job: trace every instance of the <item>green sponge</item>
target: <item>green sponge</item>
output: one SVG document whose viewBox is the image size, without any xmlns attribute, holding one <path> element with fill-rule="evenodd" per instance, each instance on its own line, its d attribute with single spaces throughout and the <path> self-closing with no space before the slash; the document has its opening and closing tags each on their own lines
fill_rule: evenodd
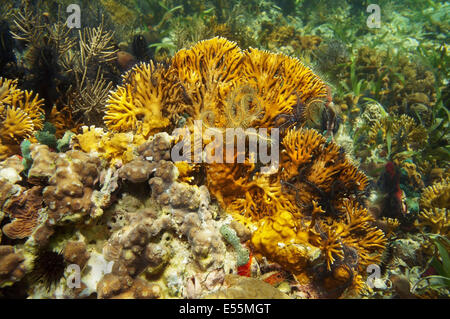
<svg viewBox="0 0 450 319">
<path fill-rule="evenodd" d="M 240 266 L 246 265 L 249 261 L 249 253 L 248 249 L 247 249 L 241 245 L 239 237 L 237 235 L 235 230 L 233 229 L 228 225 L 224 225 L 220 228 L 220 232 L 227 242 L 232 245 L 235 250 L 237 254 L 237 265 Z"/>
<path fill-rule="evenodd" d="M 55 149 L 57 145 L 57 140 L 55 136 L 56 130 L 56 129 L 53 124 L 49 123 L 50 122 L 45 122 L 42 130 L 35 133 L 35 136 L 37 140 L 40 144 L 43 144 L 48 146 L 51 148 Z"/>
<path fill-rule="evenodd" d="M 57 141 L 57 148 L 58 152 L 64 152 L 68 150 L 69 148 L 71 139 L 73 135 L 75 135 L 74 133 L 70 131 L 66 131 L 63 137 Z"/>
<path fill-rule="evenodd" d="M 26 172 L 31 166 L 33 161 L 31 157 L 30 149 L 31 143 L 29 140 L 23 140 L 20 145 L 22 156 L 23 158 L 22 163 Z"/>
</svg>

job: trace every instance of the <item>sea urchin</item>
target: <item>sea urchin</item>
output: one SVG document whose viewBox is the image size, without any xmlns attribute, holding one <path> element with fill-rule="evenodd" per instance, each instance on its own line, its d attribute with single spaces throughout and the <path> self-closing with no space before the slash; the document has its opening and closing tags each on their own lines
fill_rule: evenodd
<svg viewBox="0 0 450 319">
<path fill-rule="evenodd" d="M 64 275 L 66 264 L 62 253 L 53 251 L 47 249 L 43 249 L 38 252 L 33 262 L 33 269 L 30 274 L 30 278 L 34 285 L 35 284 L 42 283 L 48 292 L 52 287 L 52 286 L 56 285 Z"/>
</svg>

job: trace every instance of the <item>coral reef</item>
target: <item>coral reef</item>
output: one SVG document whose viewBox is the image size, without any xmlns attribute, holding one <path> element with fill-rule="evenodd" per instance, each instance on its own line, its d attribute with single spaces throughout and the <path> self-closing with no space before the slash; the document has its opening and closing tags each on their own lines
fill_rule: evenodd
<svg viewBox="0 0 450 319">
<path fill-rule="evenodd" d="M 20 0 L 0 5 L 0 298 L 98 298 L 102 299 L 219 298 L 449 298 L 449 248 L 449 95 L 448 16 L 450 5 L 444 1 L 381 1 L 383 23 L 371 29 L 366 4 L 357 1 L 229 0 L 140 1 L 128 0 L 81 1 L 82 25 L 73 27 L 78 14 L 69 15 L 71 0 Z M 267 163 L 268 153 L 280 155 Z"/>
</svg>

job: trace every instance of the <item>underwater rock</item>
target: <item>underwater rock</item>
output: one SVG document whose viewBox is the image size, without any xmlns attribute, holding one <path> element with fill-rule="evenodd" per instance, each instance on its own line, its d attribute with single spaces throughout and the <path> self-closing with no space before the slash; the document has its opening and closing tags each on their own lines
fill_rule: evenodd
<svg viewBox="0 0 450 319">
<path fill-rule="evenodd" d="M 226 275 L 223 286 L 218 291 L 202 296 L 206 299 L 290 299 L 290 297 L 267 283 L 258 279 L 245 277 L 234 275 Z"/>
<path fill-rule="evenodd" d="M 18 252 L 16 252 L 13 246 L 6 245 L 2 245 L 0 248 L 0 287 L 9 286 L 18 281 L 25 275 L 24 257 Z"/>
<path fill-rule="evenodd" d="M 30 148 L 30 152 L 32 160 L 33 160 L 32 165 L 28 172 L 28 181 L 33 184 L 38 185 L 45 185 L 48 181 L 50 177 L 54 174 L 55 170 L 54 164 L 59 154 L 51 151 L 47 145 L 31 144 Z"/>
<path fill-rule="evenodd" d="M 90 255 L 88 251 L 87 252 L 87 247 L 85 243 L 81 241 L 79 242 L 69 241 L 64 248 L 63 254 L 65 261 L 71 264 L 75 264 L 79 266 L 81 270 L 82 269 L 83 269 L 90 257 Z"/>
</svg>

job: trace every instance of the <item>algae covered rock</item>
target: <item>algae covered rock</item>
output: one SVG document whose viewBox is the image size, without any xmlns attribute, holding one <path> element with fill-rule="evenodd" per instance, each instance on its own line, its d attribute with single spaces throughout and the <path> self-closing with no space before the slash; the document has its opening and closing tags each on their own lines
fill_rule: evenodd
<svg viewBox="0 0 450 319">
<path fill-rule="evenodd" d="M 203 296 L 204 299 L 290 299 L 290 297 L 271 285 L 259 279 L 240 276 L 231 274 L 225 276 L 224 286 L 217 291 Z"/>
</svg>

